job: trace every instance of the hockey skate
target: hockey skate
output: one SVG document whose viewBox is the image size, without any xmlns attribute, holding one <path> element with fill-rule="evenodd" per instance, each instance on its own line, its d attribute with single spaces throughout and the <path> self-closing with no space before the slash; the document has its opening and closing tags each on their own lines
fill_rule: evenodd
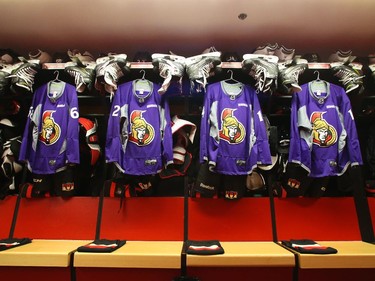
<svg viewBox="0 0 375 281">
<path fill-rule="evenodd" d="M 214 71 L 215 67 L 221 63 L 221 52 L 209 52 L 211 53 L 206 53 L 199 55 L 187 58 L 186 61 L 186 71 L 188 76 L 192 83 L 196 82 L 202 87 L 198 92 L 204 90 L 207 84 L 207 80 L 210 76 L 214 75 Z"/>
<path fill-rule="evenodd" d="M 299 75 L 303 73 L 307 67 L 307 63 L 304 63 L 300 64 L 292 65 L 283 69 L 279 69 L 279 78 L 282 86 L 285 87 L 288 93 L 291 92 L 291 93 L 298 92 L 302 90 L 299 84 Z"/>
<path fill-rule="evenodd" d="M 39 60 L 28 60 L 23 59 L 23 60 L 12 67 L 16 67 L 15 68 L 8 77 L 8 78 L 12 78 L 11 81 L 11 90 L 16 93 L 18 90 L 18 88 L 27 90 L 28 92 L 32 92 L 33 90 L 34 78 L 40 68 Z"/>
<path fill-rule="evenodd" d="M 338 50 L 338 51 L 330 55 L 328 59 L 328 62 L 332 63 L 337 62 L 339 62 L 343 64 L 347 64 L 353 62 L 356 58 L 356 56 L 352 56 L 352 51 L 350 50 L 346 51 Z"/>
<path fill-rule="evenodd" d="M 74 62 L 69 62 L 65 64 L 65 70 L 68 74 L 74 78 L 74 82 L 76 86 L 76 89 L 78 93 L 83 93 L 86 89 L 87 88 L 91 89 L 94 73 L 95 64 L 91 63 L 87 63 L 87 65 L 80 65 Z"/>
<path fill-rule="evenodd" d="M 257 91 L 266 93 L 268 92 L 272 92 L 272 88 L 277 85 L 278 69 L 277 63 L 278 61 L 278 57 L 270 55 L 245 54 L 243 57 L 242 68 L 243 70 L 256 80 L 255 86 Z"/>
<path fill-rule="evenodd" d="M 371 77 L 374 83 L 375 81 L 375 64 L 372 64 L 368 65 L 368 66 L 371 72 Z"/>
<path fill-rule="evenodd" d="M 108 56 L 103 57 L 96 59 L 96 72 L 95 87 L 100 93 L 107 92 L 113 96 L 113 95 L 117 89 L 117 84 L 119 79 L 125 75 L 125 73 L 129 71 L 127 64 L 127 54 L 117 54 L 109 53 Z"/>
<path fill-rule="evenodd" d="M 68 55 L 73 62 L 79 63 L 94 62 L 95 60 L 92 54 L 86 51 L 82 54 L 79 50 L 75 49 L 71 50 L 69 49 L 67 52 Z"/>
<path fill-rule="evenodd" d="M 177 77 L 181 80 L 184 73 L 185 67 L 185 57 L 171 54 L 164 54 L 156 53 L 152 55 L 152 63 L 159 72 L 159 74 L 164 80 L 161 87 L 159 88 L 158 93 L 162 95 L 167 91 L 173 77 Z"/>
<path fill-rule="evenodd" d="M 274 55 L 275 52 L 278 48 L 279 47 L 277 43 L 273 44 L 267 43 L 267 44 L 263 46 L 259 46 L 254 50 L 253 54 L 268 55 Z"/>
<path fill-rule="evenodd" d="M 362 92 L 363 88 L 363 79 L 364 75 L 361 75 L 360 71 L 353 68 L 353 67 L 345 65 L 341 63 L 331 63 L 331 68 L 334 74 L 334 76 L 338 77 L 340 82 L 342 83 L 345 89 L 346 93 L 352 92 L 358 88 L 359 88 L 359 93 Z"/>
<path fill-rule="evenodd" d="M 274 55 L 278 57 L 279 59 L 278 63 L 282 62 L 287 64 L 287 65 L 292 63 L 295 53 L 295 49 L 289 49 L 282 45 L 280 47 L 275 50 Z"/>
<path fill-rule="evenodd" d="M 10 83 L 10 79 L 7 77 L 11 74 L 11 70 L 8 65 L 6 65 L 0 64 L 0 95 L 1 95 L 5 94 L 7 90 Z"/>
</svg>

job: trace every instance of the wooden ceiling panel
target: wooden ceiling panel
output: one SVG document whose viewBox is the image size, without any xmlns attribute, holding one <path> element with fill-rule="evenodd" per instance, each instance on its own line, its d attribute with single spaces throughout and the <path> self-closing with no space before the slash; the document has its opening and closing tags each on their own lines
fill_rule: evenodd
<svg viewBox="0 0 375 281">
<path fill-rule="evenodd" d="M 24 55 L 37 48 L 52 52 L 76 48 L 96 54 L 110 52 L 122 52 L 133 56 L 137 51 L 162 52 L 170 51 L 185 56 L 198 54 L 208 47 L 213 46 L 220 51 L 235 51 L 240 54 L 252 52 L 256 47 L 268 43 L 278 43 L 290 48 L 295 48 L 297 54 L 316 52 L 323 58 L 338 50 L 352 50 L 356 56 L 365 56 L 375 52 L 375 25 L 373 17 L 375 9 L 375 1 L 371 0 L 307 0 L 303 1 L 293 0 L 209 0 L 204 1 L 194 0 L 186 1 L 164 0 L 160 1 L 138 0 L 89 0 L 74 1 L 40 0 L 29 1 L 19 0 L 3 0 L 0 4 L 1 15 L 0 20 L 0 48 L 11 48 Z M 242 13 L 247 14 L 247 18 L 242 20 L 237 17 Z"/>
</svg>

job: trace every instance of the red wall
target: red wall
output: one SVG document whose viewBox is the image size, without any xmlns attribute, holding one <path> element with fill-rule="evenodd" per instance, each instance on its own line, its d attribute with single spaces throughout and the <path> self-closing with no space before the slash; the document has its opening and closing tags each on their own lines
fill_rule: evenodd
<svg viewBox="0 0 375 281">
<path fill-rule="evenodd" d="M 317 199 L 307 198 L 291 198 L 275 199 L 275 206 L 278 240 L 301 239 L 324 240 L 361 240 L 361 237 L 353 197 L 336 197 L 334 198 L 321 198 Z"/>
<path fill-rule="evenodd" d="M 22 198 L 17 219 L 17 224 L 15 230 L 14 237 L 27 237 L 37 239 L 93 239 L 95 236 L 95 232 L 98 203 L 98 198 L 90 197 L 85 198 L 77 197 L 65 199 L 58 197 L 50 198 Z"/>
<path fill-rule="evenodd" d="M 221 199 L 189 198 L 188 238 L 197 240 L 216 239 L 223 241 L 272 241 L 272 230 L 269 198 L 246 198 L 236 201 L 229 201 Z M 143 240 L 183 240 L 184 199 L 179 197 L 163 198 L 125 198 L 120 209 L 120 198 L 104 198 L 102 222 L 100 237 L 110 239 Z M 315 240 L 361 240 L 355 207 L 353 198 L 349 197 L 312 199 L 308 198 L 275 198 L 276 221 L 278 240 L 308 238 Z M 52 198 L 22 198 L 17 219 L 14 237 L 26 237 L 43 239 L 93 239 L 95 235 L 99 197 L 77 197 L 66 199 L 54 197 Z M 16 197 L 8 197 L 0 202 L 0 233 L 3 238 L 8 236 L 14 209 Z M 369 198 L 370 209 L 373 214 L 372 218 L 375 226 L 375 198 Z"/>
<path fill-rule="evenodd" d="M 194 240 L 204 240 L 217 239 L 223 241 L 272 241 L 272 231 L 269 198 L 243 198 L 240 200 L 232 201 L 221 199 L 191 198 L 189 201 L 189 239 Z"/>
<path fill-rule="evenodd" d="M 127 198 L 123 200 L 122 207 L 120 210 L 120 198 L 104 198 L 101 234 L 101 238 L 114 239 L 136 240 L 173 241 L 183 241 L 183 198 L 172 198 L 162 197 L 160 198 Z"/>
<path fill-rule="evenodd" d="M 10 228 L 13 216 L 14 209 L 16 201 L 17 196 L 9 196 L 4 199 L 5 200 L 0 200 L 0 239 L 3 238 L 7 238 L 9 235 Z"/>
</svg>

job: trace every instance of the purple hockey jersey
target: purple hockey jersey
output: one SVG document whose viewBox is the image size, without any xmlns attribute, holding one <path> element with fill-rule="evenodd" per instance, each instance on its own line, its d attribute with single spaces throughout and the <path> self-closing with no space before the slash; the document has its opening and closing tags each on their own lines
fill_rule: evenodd
<svg viewBox="0 0 375 281">
<path fill-rule="evenodd" d="M 236 84 L 232 84 L 222 81 L 208 85 L 205 97 L 204 106 L 202 114 L 200 138 L 200 159 L 201 163 L 208 161 L 212 171 L 222 174 L 233 175 L 243 175 L 250 174 L 255 167 L 259 164 L 267 165 L 271 164 L 270 148 L 259 102 L 256 91 L 251 86 L 240 83 Z"/>
<path fill-rule="evenodd" d="M 164 97 L 158 94 L 159 86 L 148 80 L 149 85 L 144 89 L 136 87 L 137 79 L 120 85 L 115 94 L 113 100 L 108 123 L 105 152 L 107 162 L 114 162 L 117 167 L 125 174 L 138 175 L 147 175 L 159 173 L 165 165 L 173 164 L 172 136 L 169 106 Z"/>
<path fill-rule="evenodd" d="M 53 81 L 43 85 L 35 90 L 28 116 L 24 132 L 20 151 L 19 160 L 26 162 L 30 171 L 37 174 L 52 174 L 62 170 L 69 164 L 78 164 L 80 159 L 79 150 L 79 122 L 78 124 L 79 113 L 77 93 L 75 87 L 62 81 L 58 82 Z"/>
<path fill-rule="evenodd" d="M 301 86 L 302 91 L 293 95 L 292 102 L 291 128 L 289 158 L 289 162 L 293 162 L 299 164 L 309 172 L 309 176 L 313 177 L 336 176 L 341 175 L 345 172 L 349 165 L 363 165 L 360 146 L 350 101 L 345 91 L 342 87 L 323 81 L 326 91 L 318 91 L 314 90 L 312 85 L 317 82 L 312 81 Z"/>
</svg>

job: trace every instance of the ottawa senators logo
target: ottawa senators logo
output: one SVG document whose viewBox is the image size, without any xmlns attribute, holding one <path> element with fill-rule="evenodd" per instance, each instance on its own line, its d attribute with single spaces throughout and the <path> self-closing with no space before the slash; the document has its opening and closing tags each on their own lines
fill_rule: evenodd
<svg viewBox="0 0 375 281">
<path fill-rule="evenodd" d="M 69 191 L 73 191 L 74 189 L 74 182 L 70 182 L 68 183 L 63 183 L 61 187 L 62 187 L 62 191 L 66 191 L 65 192 Z"/>
<path fill-rule="evenodd" d="M 313 144 L 317 145 L 321 147 L 327 147 L 333 145 L 337 140 L 337 133 L 334 127 L 327 123 L 327 122 L 323 117 L 324 112 L 313 112 L 311 116 L 310 121 L 312 125 L 313 133 L 312 131 L 313 139 Z"/>
<path fill-rule="evenodd" d="M 142 116 L 142 111 L 136 110 L 131 113 L 130 119 L 131 123 L 131 134 L 128 140 L 140 146 L 144 146 L 150 144 L 154 138 L 155 135 L 154 128 L 148 123 L 146 121 Z"/>
<path fill-rule="evenodd" d="M 55 122 L 53 116 L 52 118 L 53 111 L 49 110 L 51 111 L 45 111 L 42 116 L 42 130 L 40 134 L 39 135 L 39 141 L 40 141 L 47 145 L 52 145 L 57 142 L 57 141 L 60 137 L 61 133 L 61 129 L 59 125 Z"/>
<path fill-rule="evenodd" d="M 219 133 L 220 138 L 226 141 L 231 144 L 236 144 L 242 142 L 245 137 L 245 130 L 243 125 L 238 121 L 236 117 L 233 116 L 233 111 L 234 113 L 235 109 L 228 109 L 228 108 L 223 110 L 221 115 L 222 121 L 222 127 Z"/>
</svg>

